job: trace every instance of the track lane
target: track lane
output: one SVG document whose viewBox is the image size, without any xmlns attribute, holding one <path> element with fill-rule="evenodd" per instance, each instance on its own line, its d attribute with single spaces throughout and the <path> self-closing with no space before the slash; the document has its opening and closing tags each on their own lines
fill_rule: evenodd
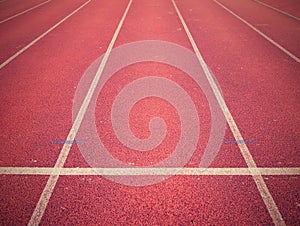
<svg viewBox="0 0 300 226">
<path fill-rule="evenodd" d="M 218 1 L 230 10 L 249 23 L 290 52 L 298 58 L 298 62 L 300 62 L 299 58 L 300 56 L 300 46 L 298 42 L 300 38 L 300 22 L 283 14 L 277 12 L 273 10 L 255 2 L 251 0 L 233 1 L 223 0 Z"/>
<path fill-rule="evenodd" d="M 0 216 L 0 225 L 26 225 L 29 220 L 37 202 L 39 196 L 43 189 L 45 183 L 46 183 L 48 176 L 35 176 L 5 175 L 0 175 L 0 185 L 1 189 L 0 202 L 0 209 L 1 207 Z"/>
<path fill-rule="evenodd" d="M 299 64 L 265 41 L 229 14 L 221 8 L 211 3 L 207 4 L 205 10 L 195 1 L 186 4 L 180 1 L 179 4 L 191 30 L 206 60 L 219 81 L 229 107 L 241 131 L 245 136 L 259 141 L 249 149 L 258 166 L 278 167 L 299 166 L 298 150 L 299 144 L 299 128 L 296 122 L 299 114 L 299 103 L 297 99 L 299 87 Z M 285 188 L 286 195 L 279 197 L 278 193 L 283 194 L 282 190 L 272 189 L 271 194 L 276 197 L 276 202 L 285 203 L 291 212 L 295 212 L 298 207 L 292 203 L 284 201 L 286 197 L 298 197 L 297 186 L 291 190 Z M 297 223 L 298 215 L 287 214 L 283 205 L 279 205 L 280 212 L 284 213 L 283 218 L 290 224 Z M 285 177 L 286 181 L 290 178 L 295 181 L 299 177 Z M 213 16 L 208 11 L 216 12 Z"/>
<path fill-rule="evenodd" d="M 72 102 L 74 91 L 79 80 L 85 69 L 97 56 L 102 54 L 109 42 L 115 27 L 127 1 L 118 2 L 119 8 L 115 9 L 116 2 L 99 2 L 93 1 L 93 4 L 87 6 L 74 15 L 5 67 L 1 69 L 1 98 L 3 105 L 1 112 L 1 128 L 5 128 L 6 132 L 1 134 L 1 165 L 17 166 L 46 166 L 53 167 L 62 146 L 61 144 L 53 144 L 51 140 L 63 139 L 71 126 Z M 38 178 L 48 178 L 36 176 L 30 177 L 25 176 L 22 182 L 22 188 L 29 192 L 29 196 L 23 196 L 23 192 L 4 192 L 1 196 L 1 218 L 8 224 L 12 224 L 16 219 L 23 224 L 28 223 L 35 206 L 47 180 L 42 180 Z M 17 185 L 18 177 L 7 177 L 3 175 L 1 185 L 5 191 L 9 189 L 9 185 Z M 15 200 L 22 200 L 22 204 Z"/>
<path fill-rule="evenodd" d="M 258 141 L 252 144 L 251 152 L 259 166 L 274 166 L 278 165 L 289 166 L 297 166 L 299 162 L 297 155 L 297 147 L 299 144 L 297 137 L 298 126 L 293 122 L 297 121 L 296 117 L 299 111 L 299 105 L 297 100 L 299 79 L 298 73 L 299 69 L 299 64 L 294 61 L 243 24 L 229 14 L 216 4 L 211 3 L 207 3 L 207 7 L 217 13 L 217 16 L 211 16 L 203 10 L 193 1 L 189 4 L 178 3 L 186 20 L 207 63 L 211 68 L 221 85 L 225 99 L 242 132 L 246 137 Z M 289 114 L 289 121 L 285 116 L 287 111 Z M 259 150 L 263 151 L 265 155 L 261 155 Z M 268 132 L 273 130 L 273 134 Z"/>
<path fill-rule="evenodd" d="M 19 0 L 10 0 L 6 1 L 0 2 L 0 21 L 1 21 L 7 18 L 15 15 L 30 8 L 42 3 L 46 1 L 47 0 L 29 0 L 25 1 Z"/>
<path fill-rule="evenodd" d="M 172 224 L 200 224 L 206 222 L 207 224 L 215 222 L 229 225 L 233 222 L 238 222 L 242 224 L 255 224 L 264 223 L 271 224 L 272 221 L 262 201 L 251 177 L 236 177 L 228 179 L 220 177 L 213 179 L 209 177 L 187 177 L 175 176 L 159 184 L 139 188 L 120 185 L 101 177 L 87 176 L 76 176 L 70 178 L 61 175 L 41 222 L 42 225 L 50 222 L 54 224 L 62 224 L 66 222 L 73 224 L 77 222 L 84 224 L 91 221 L 106 224 L 113 222 L 117 224 Z M 178 18 L 173 16 L 175 12 L 171 2 L 161 1 L 134 1 L 117 41 L 117 45 L 137 40 L 152 39 L 158 37 L 168 41 L 176 40 L 176 42 L 190 48 L 189 43 Z M 116 73 L 116 77 L 110 80 L 98 100 L 103 101 L 96 108 L 96 118 L 100 121 L 103 114 L 108 114 L 106 108 L 110 103 L 108 99 L 114 99 L 114 93 L 119 91 L 129 81 L 150 74 L 164 76 L 171 78 L 170 74 L 187 89 L 193 89 L 192 81 L 183 79 L 184 75 L 174 69 L 152 63 L 139 65 L 131 66 Z M 218 165 L 224 167 L 230 165 L 246 166 L 236 145 L 228 146 L 224 145 L 220 151 L 221 155 L 216 158 L 212 165 Z M 142 165 L 146 162 L 137 162 L 138 158 L 130 158 L 125 148 L 118 154 L 119 146 L 107 132 L 103 137 L 108 147 L 112 147 L 112 154 L 123 161 Z M 66 166 L 82 166 L 79 160 L 80 154 L 73 144 Z M 202 143 L 196 152 L 194 157 L 188 165 L 196 167 L 201 156 Z M 245 204 L 253 200 L 253 195 L 257 201 L 251 206 Z M 176 118 L 171 114 L 167 114 L 165 119 Z M 220 191 L 221 187 L 226 190 L 226 194 Z M 160 23 L 156 23 L 160 18 L 164 19 Z M 227 209 L 227 205 L 235 207 Z M 228 133 L 226 138 L 233 136 Z M 137 134 L 142 133 L 137 128 Z M 103 128 L 104 133 L 109 131 Z M 104 125 L 98 125 L 100 129 Z M 162 154 L 156 157 L 162 158 Z M 53 215 L 58 216 L 54 220 Z M 122 155 L 124 151 L 127 155 Z"/>
<path fill-rule="evenodd" d="M 0 21 L 0 23 L 4 23 L 15 18 L 31 11 L 41 6 L 50 2 L 50 0 L 47 0 L 47 1 L 40 3 L 20 12 L 6 18 Z"/>
<path fill-rule="evenodd" d="M 81 0 L 76 2 L 67 0 L 68 1 L 52 1 L 47 4 L 40 7 L 32 11 L 15 18 L 9 21 L 0 24 L 0 32 L 4 34 L 0 39 L 0 46 L 1 50 L 0 56 L 1 64 L 5 62 L 9 58 L 27 45 L 33 40 L 42 34 L 80 6 L 86 2 L 85 0 Z"/>
<path fill-rule="evenodd" d="M 300 5 L 299 1 L 295 0 L 278 1 L 276 0 L 258 0 L 261 2 L 269 5 L 273 7 L 286 12 L 290 14 L 299 18 L 300 18 Z"/>
<path fill-rule="evenodd" d="M 164 40 L 176 43 L 192 50 L 191 46 L 174 8 L 167 3 L 162 4 L 160 1 L 146 2 L 143 1 L 140 5 L 134 2 L 134 8 L 129 11 L 128 19 L 125 22 L 116 42 L 116 47 L 131 42 L 141 40 Z M 149 75 L 157 75 L 164 76 L 177 82 L 187 90 L 198 90 L 197 86 L 191 80 L 181 79 L 187 75 L 182 75 L 180 71 L 153 63 L 147 65 L 143 64 L 139 64 L 122 70 L 115 75 L 108 83 L 106 91 L 98 98 L 102 103 L 97 106 L 96 111 L 96 115 L 105 115 L 108 119 L 110 113 L 105 106 L 101 111 L 101 105 L 110 106 L 116 94 L 120 91 L 120 87 L 124 87 L 128 82 L 139 77 Z M 110 148 L 115 157 L 117 156 L 126 162 L 141 162 L 145 159 L 150 158 L 150 155 L 145 158 L 138 155 L 134 155 L 128 149 L 121 149 L 124 148 L 111 134 L 114 134 L 109 123 L 109 120 L 105 119 L 106 123 L 101 125 L 98 121 L 97 127 L 105 126 L 99 134 L 105 134 L 100 138 L 109 141 L 106 143 Z M 211 117 L 207 113 L 207 101 L 203 97 L 203 93 L 190 93 L 196 101 L 198 106 L 198 110 L 201 114 L 202 122 L 201 121 L 202 130 L 202 138 L 197 149 L 190 162 L 193 167 L 198 165 L 206 144 L 210 125 L 205 122 L 206 118 Z M 215 160 L 210 167 L 245 167 L 246 165 L 236 145 L 223 145 L 220 150 Z M 88 167 L 79 150 L 77 145 L 73 145 L 65 166 L 68 167 L 78 167 L 76 166 Z M 161 153 L 172 152 L 175 141 L 169 143 L 165 150 L 160 150 Z M 235 139 L 228 130 L 225 139 L 230 140 Z M 152 156 L 156 161 L 163 156 Z M 138 21 L 134 20 L 135 17 L 141 18 Z M 133 124 L 137 124 L 141 123 L 136 120 Z M 117 153 L 118 148 L 124 151 Z M 146 14 L 145 7 L 149 10 Z M 144 25 L 149 23 L 149 27 Z M 120 82 L 119 77 L 123 77 Z M 142 114 L 138 117 L 144 117 Z M 170 115 L 166 118 L 172 118 Z"/>
<path fill-rule="evenodd" d="M 285 217 L 287 225 L 297 225 L 300 219 L 299 206 L 300 205 L 299 200 L 300 176 L 264 176 L 265 180 L 272 194 L 275 201 L 283 216 Z"/>
<path fill-rule="evenodd" d="M 52 140 L 63 139 L 71 123 L 71 114 L 73 93 L 79 80 L 85 69 L 97 55 L 102 53 L 108 44 L 112 31 L 113 26 L 117 23 L 118 18 L 111 17 L 110 10 L 113 4 L 103 3 L 103 8 L 91 13 L 91 20 L 95 21 L 92 25 L 88 21 L 81 21 L 81 19 L 87 12 L 83 9 L 69 19 L 76 22 L 69 22 L 68 20 L 25 52 L 1 70 L 1 98 L 3 103 L 3 107 L 1 111 L 1 127 L 5 129 L 6 133 L 1 134 L 2 151 L 1 160 L 1 165 L 24 166 L 32 166 L 36 165 L 45 166 L 52 166 L 62 145 L 52 143 Z M 101 31 L 101 27 L 108 28 L 105 32 Z M 66 90 L 63 95 L 58 95 L 62 90 Z M 110 25 L 105 24 L 107 20 L 111 21 Z M 60 40 L 71 40 L 64 43 Z M 76 23 L 80 25 L 76 29 Z M 18 89 L 18 93 L 14 92 Z M 18 156 L 22 156 L 21 160 Z"/>
<path fill-rule="evenodd" d="M 62 176 L 59 181 L 42 221 L 42 225 L 55 224 L 87 224 L 88 222 L 108 224 L 114 223 L 153 224 L 201 224 L 205 223 L 212 224 L 271 224 L 271 220 L 251 178 L 247 176 L 227 177 L 218 176 L 214 178 L 203 176 L 195 176 L 187 177 L 179 176 L 173 177 L 161 184 L 142 188 L 137 188 L 117 185 L 101 177 L 93 176 L 77 176 L 73 178 Z M 52 127 L 50 134 L 45 134 L 44 138 L 48 139 L 52 134 L 63 134 L 58 139 L 64 139 L 70 124 L 70 113 L 73 90 L 72 86 L 77 84 L 84 70 L 103 50 L 95 50 L 94 46 L 99 44 L 99 36 L 103 37 L 103 29 L 98 29 L 96 22 L 100 13 L 95 13 L 93 23 L 85 19 L 90 17 L 91 7 L 86 12 L 76 16 L 76 23 L 72 20 L 52 36 L 42 40 L 34 49 L 42 49 L 47 61 L 34 67 L 43 71 L 47 68 L 47 75 L 54 73 L 53 80 L 48 90 L 53 93 L 53 99 L 48 102 L 52 113 L 54 104 L 58 107 L 57 118 L 61 123 L 60 128 L 65 131 L 56 133 Z M 122 30 L 117 45 L 133 40 L 158 38 L 176 42 L 190 48 L 188 41 L 180 27 L 180 21 L 174 17 L 170 18 L 165 12 L 171 15 L 175 12 L 168 2 L 155 1 L 149 2 L 139 1 L 134 4 L 133 12 Z M 234 85 L 241 83 L 241 79 L 235 83 L 226 74 L 220 72 L 225 67 L 231 68 L 225 63 L 233 63 L 233 68 L 238 61 L 230 62 L 230 60 L 237 60 L 233 58 L 209 63 L 217 74 L 227 99 L 231 99 L 230 103 L 233 109 L 239 109 L 240 103 L 235 103 L 239 96 L 233 96 Z M 224 146 L 211 166 L 246 166 L 235 144 Z M 129 74 L 124 80 L 148 73 L 178 73 L 178 78 L 183 75 L 176 70 L 153 64 L 122 70 L 119 75 Z M 243 121 L 243 133 L 250 139 L 257 139 L 257 143 L 249 144 L 250 148 L 261 145 L 261 139 L 248 132 L 246 112 L 241 108 L 236 114 L 240 125 Z M 74 144 L 66 165 L 81 166 L 88 166 Z M 205 34 L 211 27 L 197 24 L 197 29 L 193 27 L 193 31 L 198 32 L 199 37 L 211 38 L 210 34 Z M 52 47 L 61 38 L 73 40 L 67 43 L 60 43 L 57 51 L 60 57 L 56 57 L 44 50 L 52 51 Z M 40 54 L 30 50 L 26 56 L 16 59 L 15 65 L 21 65 L 25 58 L 29 57 L 41 58 Z M 41 153 L 40 159 L 35 165 L 45 165 L 45 156 L 52 158 L 49 153 L 54 148 L 52 143 L 48 153 Z M 106 18 L 114 18 L 107 15 L 115 15 L 116 4 L 112 3 L 107 10 Z M 211 43 L 202 39 L 200 46 L 204 46 L 212 51 L 218 48 Z M 111 27 L 105 27 L 107 40 L 100 40 L 102 47 L 109 41 Z M 85 23 L 75 41 L 72 33 L 81 23 Z M 198 152 L 189 164 L 196 167 L 202 152 Z M 199 17 L 187 17 L 188 21 L 199 22 Z M 40 93 L 44 95 L 49 83 L 41 87 Z M 15 153 L 15 160 L 23 165 L 18 158 L 23 157 L 20 153 Z M 43 137 L 39 137 L 32 149 L 42 142 Z M 30 207 L 21 222 L 27 222 Z M 230 19 L 223 24 L 218 24 L 217 28 L 224 28 Z M 232 135 L 227 132 L 226 137 L 229 141 L 233 139 Z M 20 214 L 23 208 L 8 201 L 13 206 L 17 206 Z M 28 198 L 36 201 L 36 192 Z M 219 56 L 207 54 L 209 60 Z M 59 100 L 57 93 L 61 93 L 64 89 L 64 93 Z M 191 86 L 190 81 L 186 81 L 186 88 Z M 13 89 L 19 89 L 23 86 L 14 85 Z M 213 53 L 226 52 L 226 48 Z M 288 59 L 283 57 L 288 62 L 281 65 L 290 65 Z M 245 86 L 244 82 L 240 86 L 241 91 Z M 209 20 L 209 16 L 205 14 L 203 18 Z M 55 122 L 51 116 L 47 121 Z M 119 84 L 117 79 L 110 82 Z M 37 127 L 38 132 L 45 130 Z M 10 220 L 16 217 L 12 213 Z M 98 8 L 95 2 L 93 9 Z M 235 48 L 234 52 L 242 51 Z M 136 18 L 141 18 L 138 24 Z M 154 26 L 144 26 L 149 23 Z M 13 77 L 11 80 L 9 84 L 13 84 Z M 35 86 L 41 85 L 36 81 Z M 234 83 L 232 87 L 227 83 Z M 53 91 L 54 86 L 59 87 Z M 42 114 L 41 119 L 46 120 Z M 26 98 L 28 103 L 31 98 Z M 236 75 L 234 70 L 231 74 Z M 165 22 L 156 23 L 161 20 Z M 31 89 L 36 90 L 33 85 Z M 29 118 L 25 116 L 24 121 Z M 48 82 L 48 78 L 43 80 Z M 288 81 L 288 86 L 292 81 Z M 202 33 L 203 29 L 207 31 Z"/>
<path fill-rule="evenodd" d="M 75 177 L 70 180 L 71 177 L 61 176 L 55 192 L 49 202 L 48 207 L 42 220 L 40 225 L 54 224 L 85 224 L 87 223 L 108 225 L 112 224 L 121 225 L 127 224 L 134 225 L 205 225 L 215 224 L 220 225 L 243 224 L 247 225 L 264 224 L 272 225 L 272 221 L 267 212 L 262 202 L 251 177 L 227 177 L 218 176 L 214 177 L 200 176 L 175 176 L 160 184 L 143 187 L 135 187 L 121 186 L 96 176 L 89 176 Z M 245 205 L 241 205 L 241 199 Z"/>
</svg>

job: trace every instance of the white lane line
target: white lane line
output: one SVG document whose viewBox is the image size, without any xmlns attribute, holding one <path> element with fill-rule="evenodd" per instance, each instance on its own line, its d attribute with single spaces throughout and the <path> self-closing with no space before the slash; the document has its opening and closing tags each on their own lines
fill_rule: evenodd
<svg viewBox="0 0 300 226">
<path fill-rule="evenodd" d="M 212 0 L 227 11 L 238 19 L 252 29 L 267 40 L 268 41 L 278 48 L 293 59 L 297 62 L 300 63 L 300 59 L 289 51 L 282 46 L 278 43 L 272 39 L 255 27 L 245 20 L 243 19 L 232 11 L 222 4 L 216 0 Z"/>
<path fill-rule="evenodd" d="M 237 142 L 239 140 L 244 140 L 238 128 L 236 123 L 233 118 L 221 94 L 219 89 L 216 84 L 195 42 L 181 14 L 174 0 L 172 2 L 180 20 L 186 32 L 192 46 L 203 69 L 213 91 L 223 112 L 225 117 L 232 132 Z M 265 183 L 261 175 L 252 175 L 261 196 L 264 202 L 275 225 L 285 225 L 285 223 L 272 196 Z M 246 163 L 249 168 L 257 168 L 257 166 L 246 144 L 247 143 L 239 143 L 238 145 L 242 155 Z"/>
<path fill-rule="evenodd" d="M 50 2 L 52 0 L 48 0 L 48 1 L 43 2 L 30 8 L 26 10 L 16 14 L 1 21 L 0 20 L 0 24 L 10 20 L 21 15 L 26 13 L 43 5 Z"/>
<path fill-rule="evenodd" d="M 23 167 L 0 167 L 0 175 L 49 175 L 70 176 L 101 175 L 123 176 L 138 175 L 177 175 L 196 176 L 200 175 L 215 176 L 238 176 L 269 175 L 276 176 L 280 175 L 285 176 L 300 176 L 300 167 L 278 168 L 65 168 Z"/>
<path fill-rule="evenodd" d="M 84 116 L 95 89 L 97 85 L 108 58 L 116 40 L 128 12 L 132 2 L 132 0 L 130 0 L 118 25 L 115 31 L 111 41 L 108 47 L 100 65 L 90 87 L 76 118 L 70 130 L 66 140 L 74 140 Z M 46 185 L 41 195 L 37 205 L 29 222 L 28 225 L 39 225 L 41 219 L 43 215 L 57 182 L 60 175 L 51 175 L 48 180 Z M 63 167 L 72 146 L 72 144 L 67 144 L 65 143 L 61 151 L 54 167 L 59 169 Z"/>
<path fill-rule="evenodd" d="M 28 49 L 53 30 L 69 18 L 77 12 L 82 8 L 91 2 L 93 0 L 89 0 L 83 4 L 71 13 L 65 17 L 49 29 L 45 32 L 39 36 L 23 48 L 13 55 L 0 65 L 0 69 L 1 69 L 12 61 L 21 54 Z"/>
<path fill-rule="evenodd" d="M 262 5 L 267 7 L 273 10 L 283 14 L 287 16 L 297 20 L 300 21 L 300 18 L 299 18 L 288 13 L 272 6 L 265 3 L 257 0 L 252 0 L 255 2 Z"/>
</svg>

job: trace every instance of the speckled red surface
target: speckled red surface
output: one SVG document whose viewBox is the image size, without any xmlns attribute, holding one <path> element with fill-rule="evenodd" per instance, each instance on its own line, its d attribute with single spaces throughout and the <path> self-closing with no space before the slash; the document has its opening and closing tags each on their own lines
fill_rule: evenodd
<svg viewBox="0 0 300 226">
<path fill-rule="evenodd" d="M 124 0 L 100 1 L 93 1 L 7 65 L 0 70 L 0 96 L 1 100 L 0 121 L 1 135 L 0 166 L 37 167 L 53 167 L 63 144 L 53 144 L 52 140 L 65 140 L 72 125 L 72 107 L 75 90 L 82 75 L 92 62 L 105 52 L 128 2 Z M 218 81 L 225 100 L 244 138 L 257 141 L 247 145 L 258 167 L 299 167 L 300 160 L 299 149 L 299 103 L 300 65 L 212 1 L 178 0 L 177 4 L 205 60 Z M 114 183 L 100 176 L 60 176 L 40 225 L 272 225 L 272 220 L 251 176 L 174 176 L 158 184 L 142 187 L 131 187 Z M 133 133 L 142 138 L 149 134 L 143 132 L 150 116 L 159 115 L 166 119 L 169 134 L 160 147 L 147 154 L 143 154 L 126 149 L 117 140 L 109 126 L 110 104 L 120 88 L 134 79 L 151 74 L 172 79 L 184 87 L 192 97 L 199 112 L 202 133 L 195 152 L 187 166 L 197 167 L 209 136 L 210 120 L 207 101 L 194 82 L 183 72 L 173 67 L 152 62 L 129 66 L 121 70 L 110 79 L 98 98 L 102 105 L 97 105 L 95 115 L 98 120 L 97 127 L 104 144 L 110 148 L 114 157 L 125 162 L 134 162 L 138 165 L 145 165 L 166 158 L 175 146 L 180 125 L 177 113 L 171 105 L 157 98 L 151 98 L 136 105 L 132 110 L 130 117 Z M 193 50 L 171 2 L 162 0 L 134 0 L 114 46 L 140 40 L 163 40 L 176 43 Z M 53 0 L 48 3 L 28 13 L 0 25 L 0 57 L 1 63 L 86 1 Z M 22 225 L 27 224 L 49 176 L 0 175 L 0 225 Z M 229 8 L 264 32 L 280 44 L 299 57 L 299 25 L 294 21 L 249 0 L 237 1 L 219 0 Z M 264 176 L 267 185 L 287 225 L 296 225 L 300 222 L 299 207 L 299 176 Z M 223 145 L 210 167 L 247 167 L 236 144 L 232 143 Z M 26 1 L 8 0 L 0 3 L 0 20 L 43 2 L 35 0 Z M 88 167 L 77 145 L 73 145 L 64 167 Z M 291 13 L 297 12 L 287 5 L 279 5 L 273 0 L 263 0 Z M 234 140 L 228 126 L 223 140 Z M 105 126 L 100 123 L 102 118 L 107 119 Z"/>
</svg>

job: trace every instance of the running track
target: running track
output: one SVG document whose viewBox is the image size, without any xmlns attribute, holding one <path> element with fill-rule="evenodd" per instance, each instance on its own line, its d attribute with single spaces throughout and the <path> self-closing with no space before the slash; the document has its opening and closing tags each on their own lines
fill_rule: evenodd
<svg viewBox="0 0 300 226">
<path fill-rule="evenodd" d="M 222 225 L 299 225 L 300 219 L 300 138 L 299 118 L 300 112 L 300 44 L 300 3 L 295 0 L 278 1 L 228 0 L 174 0 L 135 0 L 131 1 L 69 0 L 5 0 L 0 2 L 0 95 L 1 99 L 0 124 L 1 131 L 0 180 L 1 191 L 0 214 L 1 225 Z M 213 76 L 212 89 L 218 98 L 219 110 L 226 121 L 224 138 L 217 154 L 207 170 L 198 169 L 199 163 L 209 139 L 212 122 L 208 100 L 194 80 L 185 72 L 175 67 L 154 61 L 137 63 L 119 70 L 106 82 L 97 98 L 94 110 L 96 129 L 101 140 L 113 157 L 127 164 L 128 168 L 103 167 L 100 172 L 90 169 L 91 165 L 84 158 L 79 145 L 86 145 L 91 140 L 82 140 L 76 144 L 64 141 L 77 139 L 78 120 L 72 119 L 72 110 L 80 80 L 93 62 L 104 53 L 108 58 L 97 65 L 92 76 L 96 76 L 96 69 L 110 62 L 109 54 L 114 49 L 128 43 L 146 40 L 159 40 L 177 44 L 195 52 L 207 76 Z M 145 186 L 132 186 L 116 183 L 105 175 L 122 175 L 130 180 L 133 174 L 150 178 L 149 172 L 159 177 L 167 172 L 168 168 L 160 168 L 151 172 L 142 168 L 168 158 L 180 137 L 181 119 L 173 105 L 157 97 L 148 97 L 134 105 L 129 116 L 130 129 L 139 139 L 146 139 L 150 134 L 148 124 L 151 118 L 158 116 L 164 119 L 167 126 L 167 132 L 163 142 L 151 151 L 143 152 L 127 147 L 118 140 L 112 127 L 111 107 L 117 95 L 127 84 L 148 76 L 156 76 L 176 82 L 189 94 L 199 115 L 201 133 L 192 156 L 188 163 L 174 175 L 158 183 Z M 136 55 L 134 51 L 129 51 L 127 55 Z M 145 53 L 140 51 L 136 54 L 142 57 Z M 89 81 L 86 91 L 93 81 Z M 84 96 L 79 100 L 84 104 Z"/>
</svg>

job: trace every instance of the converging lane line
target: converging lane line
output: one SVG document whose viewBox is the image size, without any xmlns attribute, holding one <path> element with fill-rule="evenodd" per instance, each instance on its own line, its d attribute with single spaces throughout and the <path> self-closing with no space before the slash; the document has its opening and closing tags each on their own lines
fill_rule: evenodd
<svg viewBox="0 0 300 226">
<path fill-rule="evenodd" d="M 59 26 L 60 25 L 69 18 L 76 13 L 82 8 L 91 2 L 93 0 L 89 0 L 83 4 L 71 13 L 65 17 L 49 29 L 45 32 L 39 36 L 20 50 L 5 61 L 0 65 L 0 70 L 12 61 L 17 57 L 28 49 L 44 37 L 49 33 Z"/>
<path fill-rule="evenodd" d="M 299 18 L 288 13 L 279 9 L 274 7 L 262 2 L 257 0 L 252 0 L 255 2 L 271 9 L 278 12 L 283 14 L 296 20 L 300 21 L 300 18 Z"/>
<path fill-rule="evenodd" d="M 297 62 L 300 63 L 300 59 L 289 51 L 282 46 L 278 43 L 272 39 L 255 27 L 245 20 L 243 19 L 235 13 L 229 9 L 221 3 L 216 0 L 212 0 L 216 3 L 238 19 L 252 29 L 256 32 L 263 37 L 272 44 L 278 48 L 293 59 Z"/>
<path fill-rule="evenodd" d="M 200 63 L 218 102 L 222 110 L 230 128 L 237 142 L 239 140 L 244 140 L 233 117 L 228 108 L 209 70 L 193 38 L 174 0 L 172 2 L 179 18 L 184 28 L 192 46 Z M 253 178 L 261 196 L 273 221 L 275 225 L 286 225 L 271 194 L 264 180 L 260 174 L 256 175 L 253 171 L 252 178 Z M 239 143 L 238 145 L 242 155 L 249 169 L 250 168 L 257 168 L 257 166 L 246 144 L 247 143 Z"/>
<path fill-rule="evenodd" d="M 42 175 L 77 176 L 85 176 L 92 175 L 97 176 L 105 175 L 118 176 L 141 175 L 155 175 L 159 176 L 168 175 L 174 175 L 197 176 L 251 176 L 255 175 L 276 176 L 280 175 L 287 176 L 300 176 L 300 168 L 295 167 L 283 168 L 61 168 L 39 167 L 0 167 L 0 175 Z"/>
<path fill-rule="evenodd" d="M 86 111 L 95 90 L 107 61 L 110 54 L 126 17 L 132 2 L 132 0 L 130 0 L 118 25 L 115 31 L 111 41 L 108 47 L 95 76 L 90 87 L 76 118 L 69 132 L 66 140 L 74 140 L 75 137 L 78 131 Z M 59 175 L 50 175 L 50 176 L 42 193 L 36 207 L 28 224 L 29 225 L 39 225 L 39 224 L 46 209 L 48 203 L 53 192 L 59 177 Z M 64 144 L 64 145 L 61 151 L 54 167 L 55 168 L 60 170 L 64 165 L 70 150 L 73 144 Z"/>
<path fill-rule="evenodd" d="M 48 0 L 48 1 L 43 2 L 30 8 L 26 10 L 16 14 L 5 19 L 1 21 L 0 20 L 0 24 L 1 24 L 12 19 L 28 12 L 45 4 L 50 2 L 52 0 Z"/>
</svg>

